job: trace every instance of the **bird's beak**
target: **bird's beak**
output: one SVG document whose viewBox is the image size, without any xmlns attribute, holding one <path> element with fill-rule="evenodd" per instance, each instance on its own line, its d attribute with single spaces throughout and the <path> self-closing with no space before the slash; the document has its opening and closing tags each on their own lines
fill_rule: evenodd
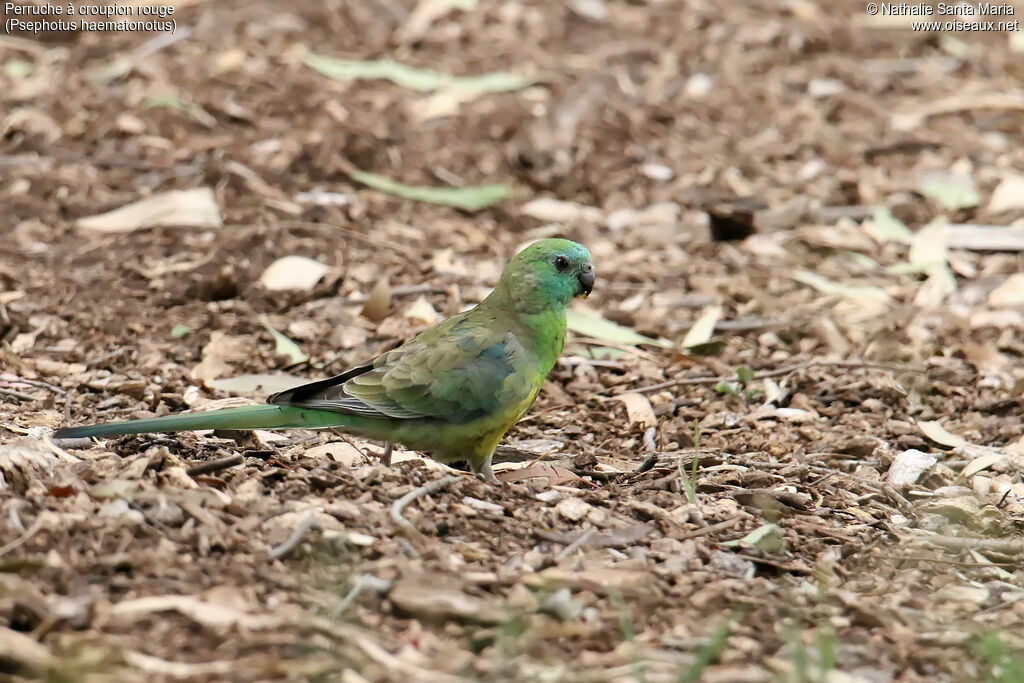
<svg viewBox="0 0 1024 683">
<path fill-rule="evenodd" d="M 595 280 L 595 271 L 593 265 L 588 264 L 580 271 L 577 277 L 579 284 L 579 293 L 586 299 L 592 291 Z"/>
</svg>

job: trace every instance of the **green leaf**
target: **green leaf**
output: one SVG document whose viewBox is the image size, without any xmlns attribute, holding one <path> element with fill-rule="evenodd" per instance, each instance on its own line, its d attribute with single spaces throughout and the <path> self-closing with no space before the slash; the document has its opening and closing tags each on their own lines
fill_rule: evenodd
<svg viewBox="0 0 1024 683">
<path fill-rule="evenodd" d="M 864 254 L 852 251 L 843 251 L 838 254 L 861 267 L 868 270 L 876 270 L 881 266 L 878 262 Z"/>
<path fill-rule="evenodd" d="M 308 360 L 308 356 L 304 353 L 296 343 L 274 328 L 268 322 L 263 321 L 262 325 L 273 335 L 275 342 L 275 352 L 288 358 L 291 365 L 302 363 Z"/>
<path fill-rule="evenodd" d="M 646 344 L 669 348 L 673 345 L 670 342 L 651 338 L 641 334 L 630 328 L 618 324 L 597 315 L 570 308 L 566 313 L 568 328 L 574 332 L 595 339 L 620 344 L 633 345 Z"/>
<path fill-rule="evenodd" d="M 534 82 L 534 78 L 503 72 L 493 72 L 475 76 L 461 77 L 428 69 L 415 68 L 390 60 L 374 60 L 368 61 L 336 59 L 309 53 L 304 60 L 305 64 L 321 74 L 336 80 L 348 81 L 360 79 L 379 80 L 388 80 L 398 85 L 415 91 L 426 92 L 444 89 L 476 93 L 488 93 L 514 91 L 525 87 Z"/>
<path fill-rule="evenodd" d="M 852 299 L 867 298 L 877 299 L 881 301 L 889 301 L 891 297 L 883 289 L 872 286 L 854 286 L 840 285 L 809 271 L 797 271 L 793 277 L 797 281 L 810 286 L 822 293 L 828 295 L 836 295 Z"/>
<path fill-rule="evenodd" d="M 948 259 L 946 236 L 946 227 L 949 221 L 943 216 L 938 216 L 926 225 L 918 230 L 911 245 L 908 256 L 908 262 L 919 269 L 919 272 L 926 272 L 938 265 L 945 265 Z"/>
<path fill-rule="evenodd" d="M 874 211 L 873 222 L 876 234 L 880 237 L 887 240 L 908 244 L 912 242 L 914 234 L 904 223 L 895 217 L 887 207 L 883 206 L 877 206 Z"/>
<path fill-rule="evenodd" d="M 952 211 L 977 206 L 980 201 L 980 196 L 972 178 L 968 175 L 951 173 L 930 173 L 923 176 L 918 184 L 918 191 L 924 195 L 938 200 L 945 209 Z"/>
<path fill-rule="evenodd" d="M 736 376 L 743 385 L 749 385 L 754 379 L 754 372 L 748 365 L 743 365 L 736 368 Z"/>
<path fill-rule="evenodd" d="M 748 545 L 769 553 L 779 552 L 783 548 L 784 540 L 782 532 L 778 526 L 772 523 L 768 523 L 761 526 L 749 533 L 741 539 L 730 541 L 721 542 L 721 545 L 729 546 Z"/>
<path fill-rule="evenodd" d="M 174 95 L 153 95 L 145 98 L 142 104 L 143 108 L 171 108 L 178 109 L 192 113 L 205 112 L 205 110 L 199 105 Z"/>
<path fill-rule="evenodd" d="M 737 383 L 731 382 L 720 382 L 713 387 L 715 391 L 721 394 L 725 394 L 737 397 L 742 397 L 742 392 L 741 388 Z"/>
<path fill-rule="evenodd" d="M 176 338 L 182 338 L 193 332 L 192 328 L 186 325 L 182 324 L 176 324 L 171 330 L 171 335 Z"/>
<path fill-rule="evenodd" d="M 9 59 L 4 64 L 4 71 L 9 78 L 16 79 L 24 78 L 31 75 L 36 69 L 35 65 L 31 62 L 18 59 Z"/>
<path fill-rule="evenodd" d="M 458 188 L 436 188 L 405 185 L 384 176 L 353 169 L 348 174 L 355 180 L 374 189 L 405 198 L 429 203 L 453 206 L 469 211 L 481 210 L 513 195 L 514 189 L 509 185 L 488 185 Z"/>
</svg>

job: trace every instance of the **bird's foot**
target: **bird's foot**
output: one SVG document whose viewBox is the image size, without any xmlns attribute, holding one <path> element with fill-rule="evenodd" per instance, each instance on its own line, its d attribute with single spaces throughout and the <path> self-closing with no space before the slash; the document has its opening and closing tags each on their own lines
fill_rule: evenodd
<svg viewBox="0 0 1024 683">
<path fill-rule="evenodd" d="M 491 483 L 498 484 L 502 483 L 495 475 L 492 469 L 490 461 L 488 461 L 478 468 L 473 468 L 475 476 L 486 483 Z"/>
<path fill-rule="evenodd" d="M 382 464 L 386 466 L 391 466 L 391 457 L 393 449 L 393 445 L 392 442 L 386 442 L 384 451 L 379 457 Z"/>
</svg>

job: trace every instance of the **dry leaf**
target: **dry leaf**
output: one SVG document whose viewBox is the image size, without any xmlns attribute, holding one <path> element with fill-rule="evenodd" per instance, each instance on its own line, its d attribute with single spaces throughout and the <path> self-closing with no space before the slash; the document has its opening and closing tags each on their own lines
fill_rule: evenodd
<svg viewBox="0 0 1024 683">
<path fill-rule="evenodd" d="M 706 307 L 685 336 L 682 345 L 685 349 L 707 343 L 711 340 L 716 325 L 722 313 L 722 306 L 712 306 Z"/>
<path fill-rule="evenodd" d="M 487 624 L 497 624 L 504 618 L 504 614 L 494 602 L 465 593 L 457 586 L 440 584 L 437 576 L 430 575 L 398 579 L 388 596 L 389 600 L 401 611 L 416 618 L 432 621 L 456 620 Z"/>
<path fill-rule="evenodd" d="M 925 437 L 938 444 L 952 448 L 956 448 L 962 446 L 967 443 L 964 438 L 953 434 L 948 431 L 937 421 L 926 421 L 918 423 L 919 429 Z"/>
<path fill-rule="evenodd" d="M 573 522 L 578 522 L 588 515 L 592 508 L 589 504 L 574 496 L 570 496 L 563 499 L 556 504 L 555 508 L 558 513 L 567 520 Z"/>
<path fill-rule="evenodd" d="M 1009 174 L 1002 179 L 993 192 L 986 209 L 993 213 L 1024 209 L 1024 174 Z"/>
<path fill-rule="evenodd" d="M 536 463 L 526 467 L 511 469 L 506 469 L 496 474 L 497 478 L 506 483 L 516 482 L 534 478 L 548 478 L 548 485 L 553 486 L 573 481 L 579 481 L 580 477 L 568 469 L 546 463 Z"/>
<path fill-rule="evenodd" d="M 271 291 L 290 290 L 311 290 L 329 270 L 328 266 L 313 259 L 295 255 L 289 255 L 276 260 L 264 270 L 259 279 L 263 287 Z"/>
<path fill-rule="evenodd" d="M 899 453 L 894 460 L 887 474 L 887 479 L 890 485 L 899 487 L 912 485 L 927 471 L 937 463 L 937 457 L 916 449 L 910 449 Z"/>
<path fill-rule="evenodd" d="M 15 663 L 13 670 L 6 664 L 4 668 L 6 672 L 16 672 L 20 668 L 22 674 L 31 673 L 41 674 L 57 664 L 58 660 L 50 653 L 49 649 L 28 635 L 13 630 L 4 626 L 0 626 L 0 662 Z"/>
<path fill-rule="evenodd" d="M 269 394 L 287 390 L 302 385 L 309 380 L 286 374 L 246 374 L 220 379 L 212 379 L 204 380 L 203 384 L 211 389 L 237 394 L 252 394 L 256 393 Z"/>
<path fill-rule="evenodd" d="M 991 292 L 988 298 L 988 305 L 995 308 L 1006 307 L 1012 307 L 1024 305 L 1024 273 L 1015 273 L 1007 278 L 1001 285 Z"/>
<path fill-rule="evenodd" d="M 439 321 L 441 317 L 438 313 L 424 296 L 420 296 L 418 299 L 405 309 L 403 316 L 415 322 L 430 325 Z"/>
<path fill-rule="evenodd" d="M 1006 454 L 999 452 L 990 452 L 978 456 L 972 459 L 964 468 L 961 473 L 963 477 L 970 477 L 994 465 L 1007 460 Z"/>
<path fill-rule="evenodd" d="M 215 379 L 231 372 L 232 368 L 230 363 L 242 361 L 248 359 L 250 355 L 251 346 L 247 337 L 235 336 L 229 336 L 220 331 L 213 331 L 210 340 L 202 350 L 202 361 L 192 369 L 190 376 L 194 379 L 205 381 Z"/>
<path fill-rule="evenodd" d="M 369 298 L 362 308 L 361 315 L 374 322 L 380 322 L 386 318 L 391 307 L 392 297 L 392 293 L 388 278 L 384 277 L 377 282 L 370 294 Z"/>
<path fill-rule="evenodd" d="M 630 425 L 637 424 L 644 428 L 657 426 L 657 420 L 654 412 L 649 400 L 645 395 L 637 393 L 623 393 L 612 398 L 619 400 L 625 405 Z"/>
<path fill-rule="evenodd" d="M 76 224 L 81 229 L 105 233 L 121 233 L 149 227 L 162 226 L 181 226 L 205 228 L 217 228 L 223 225 L 218 205 L 213 190 L 205 186 L 188 190 L 170 191 L 154 195 L 106 213 L 79 219 Z"/>
<path fill-rule="evenodd" d="M 519 213 L 545 222 L 564 223 L 569 224 L 582 221 L 597 223 L 603 221 L 603 213 L 600 209 L 573 202 L 559 200 L 545 197 L 541 197 L 530 201 L 520 207 Z"/>
<path fill-rule="evenodd" d="M 948 221 L 943 217 L 939 217 L 918 230 L 912 240 L 908 256 L 909 263 L 921 272 L 925 272 L 937 265 L 944 265 L 947 259 L 946 228 Z"/>
<path fill-rule="evenodd" d="M 478 0 L 419 0 L 414 10 L 410 12 L 404 23 L 395 33 L 395 38 L 402 43 L 413 43 L 423 38 L 434 23 L 456 9 L 469 10 L 475 8 Z"/>
</svg>

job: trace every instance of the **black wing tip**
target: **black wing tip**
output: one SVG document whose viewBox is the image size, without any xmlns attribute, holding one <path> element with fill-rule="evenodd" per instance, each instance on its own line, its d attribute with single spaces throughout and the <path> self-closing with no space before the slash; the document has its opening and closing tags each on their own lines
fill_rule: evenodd
<svg viewBox="0 0 1024 683">
<path fill-rule="evenodd" d="M 325 379 L 305 384 L 270 395 L 266 400 L 267 404 L 275 405 L 296 406 L 300 407 L 311 398 L 315 397 L 321 392 L 331 387 L 343 384 L 353 377 L 363 374 L 373 369 L 372 363 L 352 368 L 341 374 Z"/>
</svg>

